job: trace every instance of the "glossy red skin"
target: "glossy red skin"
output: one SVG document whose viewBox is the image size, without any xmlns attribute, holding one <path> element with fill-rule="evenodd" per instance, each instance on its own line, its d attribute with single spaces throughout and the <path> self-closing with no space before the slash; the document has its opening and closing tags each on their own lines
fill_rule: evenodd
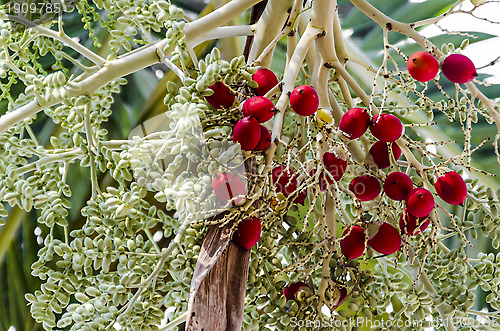
<svg viewBox="0 0 500 331">
<path fill-rule="evenodd" d="M 374 116 L 371 122 L 370 126 L 370 130 L 373 135 L 378 139 L 385 142 L 391 142 L 395 141 L 402 135 L 403 131 L 403 126 L 399 118 L 392 114 L 382 113 L 384 114 Z"/>
<path fill-rule="evenodd" d="M 316 91 L 311 86 L 305 85 L 301 85 L 294 88 L 290 95 L 290 104 L 292 108 L 298 115 L 305 116 L 309 116 L 313 114 L 317 111 L 319 104 L 319 99 Z"/>
<path fill-rule="evenodd" d="M 381 191 L 381 187 L 380 182 L 376 177 L 368 175 L 360 176 L 354 178 L 349 185 L 349 190 L 353 192 L 359 200 L 364 201 L 369 201 L 374 199 L 379 195 Z"/>
<path fill-rule="evenodd" d="M 260 238 L 261 232 L 261 223 L 259 218 L 253 217 L 247 217 L 240 222 L 238 226 L 237 231 L 234 233 L 233 240 L 236 243 L 240 246 L 248 250 L 256 244 Z"/>
<path fill-rule="evenodd" d="M 337 157 L 333 154 L 329 152 L 325 152 L 323 155 L 323 164 L 325 165 L 325 169 L 331 174 L 336 181 L 339 181 L 342 177 L 346 169 L 348 161 Z"/>
<path fill-rule="evenodd" d="M 284 289 L 284 293 L 283 293 L 287 301 L 295 299 L 295 296 L 298 291 L 303 287 L 309 287 L 308 285 L 303 282 L 299 282 L 297 283 L 291 284 L 286 288 Z"/>
<path fill-rule="evenodd" d="M 407 63 L 407 67 L 410 74 L 415 80 L 422 82 L 426 82 L 434 79 L 437 74 L 439 70 L 439 63 L 435 57 L 431 54 L 425 51 L 419 51 L 411 55 Z"/>
<path fill-rule="evenodd" d="M 472 81 L 477 75 L 476 69 L 472 61 L 467 57 L 461 54 L 449 54 L 446 58 L 441 65 L 441 69 L 445 77 L 452 82 L 461 84 L 462 83 L 466 83 Z"/>
<path fill-rule="evenodd" d="M 259 123 L 263 123 L 267 121 L 272 118 L 275 112 L 275 107 L 273 103 L 268 99 L 264 97 L 260 96 L 256 96 L 248 99 L 244 103 L 242 109 L 243 116 L 253 116 Z"/>
<path fill-rule="evenodd" d="M 258 87 L 254 89 L 255 94 L 259 96 L 263 96 L 275 86 L 278 84 L 278 80 L 275 74 L 270 70 L 266 68 L 261 68 L 254 74 L 253 74 L 252 78 L 258 85 Z"/>
<path fill-rule="evenodd" d="M 380 226 L 377 233 L 367 242 L 369 246 L 379 253 L 386 255 L 392 254 L 399 250 L 401 246 L 401 237 L 397 229 L 388 223 L 383 222 Z"/>
<path fill-rule="evenodd" d="M 383 169 L 390 167 L 389 149 L 387 143 L 382 141 L 378 141 L 370 148 L 369 152 L 374 162 L 378 168 Z M 395 160 L 398 160 L 402 153 L 401 148 L 394 141 L 392 144 L 392 153 Z"/>
<path fill-rule="evenodd" d="M 257 145 L 254 149 L 256 151 L 261 151 L 266 149 L 270 146 L 271 142 L 271 135 L 268 129 L 262 125 L 260 125 L 261 134 L 260 137 L 259 141 Z"/>
<path fill-rule="evenodd" d="M 450 171 L 445 174 L 441 175 L 436 181 L 435 186 L 436 192 L 441 199 L 449 204 L 456 205 L 463 205 L 463 203 L 467 197 L 467 188 L 465 182 L 461 176 L 457 172 L 453 171 Z"/>
<path fill-rule="evenodd" d="M 400 215 L 399 226 L 402 234 L 410 235 L 414 235 L 419 232 L 423 232 L 429 225 L 431 220 L 428 216 L 424 217 L 416 217 L 410 214 L 406 210 Z M 416 231 L 417 227 L 419 227 L 421 231 Z"/>
<path fill-rule="evenodd" d="M 258 144 L 260 140 L 261 132 L 260 124 L 258 122 L 254 117 L 248 116 L 239 120 L 236 124 L 233 131 L 233 142 L 239 142 L 243 150 L 253 150 Z"/>
<path fill-rule="evenodd" d="M 360 137 L 365 133 L 369 126 L 370 122 L 370 115 L 366 109 L 360 108 L 352 108 L 343 114 L 339 123 L 339 129 L 344 132 L 349 139 L 356 139 Z"/>
<path fill-rule="evenodd" d="M 409 194 L 406 200 L 407 209 L 410 214 L 416 217 L 424 217 L 430 214 L 434 206 L 434 198 L 431 192 L 424 188 L 414 188 Z"/>
<path fill-rule="evenodd" d="M 365 237 L 364 230 L 360 226 L 351 226 L 346 229 L 341 237 L 345 237 L 340 241 L 341 253 L 348 259 L 352 259 L 360 257 L 364 253 L 365 249 Z"/>
<path fill-rule="evenodd" d="M 239 204 L 244 198 L 246 191 L 245 187 L 243 183 L 240 178 L 231 173 L 219 173 L 213 180 L 212 184 L 214 192 L 219 201 L 225 206 L 233 197 L 241 196 L 231 202 L 232 206 Z"/>
<path fill-rule="evenodd" d="M 212 89 L 215 92 L 210 96 L 205 97 L 206 100 L 213 108 L 218 109 L 223 108 L 227 109 L 233 104 L 235 97 L 230 91 L 230 90 L 223 82 L 217 82 L 208 88 Z"/>
<path fill-rule="evenodd" d="M 394 200 L 399 201 L 406 200 L 410 191 L 413 189 L 413 184 L 411 178 L 403 172 L 393 172 L 388 174 L 384 182 L 383 187 L 384 191 L 388 197 Z"/>
<path fill-rule="evenodd" d="M 276 188 L 276 192 L 282 193 L 287 196 L 293 193 L 297 188 L 297 182 L 296 178 L 293 173 L 291 169 L 285 170 L 285 166 L 280 166 L 273 168 L 272 173 L 272 180 Z"/>
</svg>

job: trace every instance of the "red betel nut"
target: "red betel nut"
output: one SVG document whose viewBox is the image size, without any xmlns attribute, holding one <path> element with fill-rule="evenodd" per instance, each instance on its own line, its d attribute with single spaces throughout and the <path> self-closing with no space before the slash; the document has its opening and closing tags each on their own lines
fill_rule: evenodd
<svg viewBox="0 0 500 331">
<path fill-rule="evenodd" d="M 389 148 L 386 142 L 382 141 L 378 141 L 370 148 L 369 153 L 373 161 L 379 169 L 384 169 L 390 166 Z M 392 154 L 395 160 L 398 160 L 402 153 L 401 149 L 396 142 L 392 142 Z"/>
<path fill-rule="evenodd" d="M 272 180 L 276 188 L 276 192 L 282 193 L 286 196 L 290 195 L 296 190 L 297 186 L 297 182 L 296 178 L 293 173 L 291 169 L 285 170 L 285 166 L 279 166 L 272 169 Z"/>
<path fill-rule="evenodd" d="M 397 229 L 388 223 L 384 223 L 380 224 L 380 225 L 376 234 L 367 242 L 369 246 L 379 253 L 386 255 L 392 254 L 400 249 L 401 245 L 401 237 Z"/>
<path fill-rule="evenodd" d="M 364 253 L 365 249 L 365 237 L 364 230 L 360 226 L 351 226 L 346 229 L 342 236 L 344 238 L 340 240 L 340 245 L 342 254 L 348 259 L 352 259 L 360 257 Z"/>
<path fill-rule="evenodd" d="M 225 205 L 231 200 L 232 207 L 238 204 L 244 199 L 246 191 L 245 186 L 240 178 L 231 173 L 227 172 L 228 173 L 219 173 L 213 180 L 212 184 L 214 192 L 219 201 L 224 205 Z M 233 198 L 237 198 L 233 200 Z"/>
<path fill-rule="evenodd" d="M 452 82 L 461 84 L 462 83 L 466 83 L 472 81 L 477 75 L 476 69 L 472 61 L 467 57 L 463 55 L 459 54 L 449 54 L 446 58 L 441 65 L 441 69 L 445 77 Z"/>
<path fill-rule="evenodd" d="M 403 131 L 403 126 L 399 118 L 392 114 L 382 113 L 384 114 L 374 116 L 371 122 L 370 126 L 370 130 L 374 137 L 382 141 L 387 142 L 391 142 L 395 141 L 402 135 Z"/>
<path fill-rule="evenodd" d="M 254 90 L 255 94 L 259 96 L 263 96 L 275 86 L 278 84 L 278 80 L 274 73 L 270 70 L 266 68 L 260 68 L 257 72 L 253 74 L 252 79 L 259 85 Z"/>
<path fill-rule="evenodd" d="M 411 178 L 406 174 L 402 172 L 391 172 L 386 178 L 383 185 L 383 189 L 387 196 L 393 200 L 399 201 L 406 200 L 410 191 L 412 190 L 413 184 Z"/>
<path fill-rule="evenodd" d="M 238 142 L 243 150 L 251 150 L 255 148 L 258 144 L 260 140 L 261 133 L 261 129 L 259 123 L 254 117 L 248 116 L 239 120 L 236 124 L 233 131 L 233 142 Z"/>
<path fill-rule="evenodd" d="M 425 51 L 419 51 L 412 54 L 408 60 L 407 65 L 408 70 L 411 76 L 416 80 L 422 82 L 426 82 L 431 80 L 435 77 L 439 70 L 439 64 L 436 58 L 431 54 Z"/>
<path fill-rule="evenodd" d="M 457 172 L 453 171 L 450 171 L 438 177 L 437 181 L 435 182 L 435 186 L 436 192 L 441 199 L 446 202 L 453 205 L 462 205 L 465 200 L 467 196 L 467 188 L 465 182 L 461 176 Z"/>
<path fill-rule="evenodd" d="M 209 87 L 215 92 L 210 96 L 206 96 L 205 99 L 213 108 L 218 109 L 223 108 L 227 109 L 233 104 L 235 97 L 230 90 L 224 83 L 220 82 L 216 82 L 216 83 Z"/>
<path fill-rule="evenodd" d="M 407 209 L 410 214 L 416 217 L 424 217 L 430 214 L 434 206 L 434 198 L 431 192 L 424 188 L 414 188 L 409 194 L 406 200 Z"/>
<path fill-rule="evenodd" d="M 290 94 L 290 104 L 292 109 L 299 115 L 304 116 L 308 116 L 313 114 L 317 111 L 319 104 L 319 99 L 316 91 L 310 86 L 306 85 L 297 86 Z"/>
<path fill-rule="evenodd" d="M 347 160 L 342 159 L 329 152 L 325 152 L 323 155 L 323 161 L 325 168 L 332 176 L 336 181 L 339 181 L 342 177 L 346 169 L 347 165 Z M 328 175 L 327 178 L 329 178 Z"/>
<path fill-rule="evenodd" d="M 272 118 L 275 112 L 275 108 L 273 103 L 268 99 L 264 97 L 260 96 L 256 96 L 248 99 L 244 103 L 242 109 L 243 116 L 253 116 L 259 123 L 263 123 L 267 121 Z"/>
<path fill-rule="evenodd" d="M 242 247 L 248 250 L 256 244 L 260 238 L 261 232 L 261 223 L 259 218 L 255 217 L 247 217 L 240 222 L 236 231 L 233 236 L 233 241 Z"/>
<path fill-rule="evenodd" d="M 423 232 L 429 225 L 431 220 L 428 216 L 424 217 L 416 217 L 412 215 L 406 210 L 401 214 L 399 222 L 399 226 L 402 234 L 405 234 L 410 236 L 418 233 L 419 232 Z M 419 227 L 419 231 L 417 230 Z"/>
<path fill-rule="evenodd" d="M 369 126 L 370 122 L 370 115 L 366 109 L 360 108 L 352 108 L 343 114 L 339 123 L 339 129 L 344 132 L 349 139 L 356 139 L 360 137 L 365 133 Z"/>
<path fill-rule="evenodd" d="M 375 199 L 379 195 L 381 191 L 380 182 L 376 177 L 368 175 L 360 176 L 353 179 L 349 185 L 349 190 L 353 192 L 358 199 L 362 201 L 367 201 Z"/>
<path fill-rule="evenodd" d="M 271 140 L 271 135 L 268 129 L 262 125 L 260 125 L 261 134 L 260 137 L 259 141 L 257 145 L 254 149 L 256 151 L 261 151 L 266 149 L 270 146 Z"/>
<path fill-rule="evenodd" d="M 283 293 L 286 299 L 286 301 L 292 300 L 296 298 L 296 294 L 298 293 L 301 288 L 305 287 L 309 288 L 309 286 L 303 282 L 299 282 L 297 283 L 291 284 L 286 288 L 284 289 L 284 293 Z"/>
</svg>

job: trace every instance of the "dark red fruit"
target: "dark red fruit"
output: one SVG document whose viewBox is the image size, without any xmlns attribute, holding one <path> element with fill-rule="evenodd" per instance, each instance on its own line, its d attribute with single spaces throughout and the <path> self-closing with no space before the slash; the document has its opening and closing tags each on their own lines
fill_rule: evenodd
<svg viewBox="0 0 500 331">
<path fill-rule="evenodd" d="M 425 51 L 420 51 L 411 55 L 407 63 L 407 67 L 410 74 L 415 80 L 422 82 L 426 82 L 431 80 L 435 77 L 439 70 L 439 64 L 436 58 L 431 54 Z"/>
<path fill-rule="evenodd" d="M 303 282 L 299 282 L 297 283 L 291 284 L 286 288 L 284 289 L 284 293 L 283 293 L 286 299 L 286 301 L 292 300 L 296 298 L 296 294 L 298 293 L 301 288 L 305 287 L 309 288 L 309 286 Z"/>
<path fill-rule="evenodd" d="M 259 151 L 267 149 L 270 145 L 271 141 L 271 135 L 268 129 L 262 125 L 260 125 L 261 132 L 260 139 L 257 145 L 254 149 L 254 150 Z"/>
<path fill-rule="evenodd" d="M 371 133 L 378 139 L 385 142 L 391 142 L 395 141 L 402 135 L 403 131 L 403 126 L 399 118 L 391 114 L 383 113 L 384 114 L 374 116 L 371 123 L 370 128 Z"/>
<path fill-rule="evenodd" d="M 441 69 L 445 77 L 452 82 L 457 83 L 466 83 L 472 81 L 477 75 L 476 69 L 472 61 L 467 57 L 463 55 L 459 54 L 449 54 L 446 58 L 441 65 Z"/>
<path fill-rule="evenodd" d="M 285 170 L 285 166 L 281 166 L 273 168 L 272 173 L 272 180 L 276 188 L 276 192 L 282 193 L 286 196 L 290 195 L 296 190 L 297 186 L 297 182 L 296 178 L 293 173 L 293 171 L 289 169 Z"/>
<path fill-rule="evenodd" d="M 233 131 L 233 142 L 239 142 L 243 150 L 251 150 L 255 148 L 258 144 L 260 140 L 261 133 L 261 129 L 259 123 L 254 117 L 248 116 L 239 120 L 236 124 Z"/>
<path fill-rule="evenodd" d="M 240 222 L 236 231 L 234 234 L 233 239 L 234 242 L 248 250 L 256 244 L 260 238 L 261 232 L 261 223 L 259 218 L 255 217 L 247 217 Z"/>
<path fill-rule="evenodd" d="M 299 192 L 294 200 L 294 204 L 295 203 L 299 204 L 304 205 L 304 202 L 307 196 L 307 189 L 305 189 Z"/>
<path fill-rule="evenodd" d="M 378 141 L 370 148 L 369 153 L 377 167 L 381 169 L 384 169 L 390 166 L 389 149 L 387 143 L 382 141 Z M 396 161 L 401 155 L 401 149 L 396 142 L 392 142 L 392 153 Z"/>
<path fill-rule="evenodd" d="M 430 214 L 434 206 L 434 200 L 433 196 L 431 192 L 424 188 L 414 188 L 409 194 L 406 200 L 407 209 L 410 214 L 416 217 L 424 217 Z"/>
<path fill-rule="evenodd" d="M 375 199 L 379 195 L 381 191 L 380 182 L 376 177 L 368 175 L 360 176 L 353 179 L 349 185 L 349 190 L 353 192 L 359 200 L 363 201 L 367 201 Z"/>
<path fill-rule="evenodd" d="M 215 109 L 223 108 L 227 109 L 233 104 L 235 97 L 230 90 L 223 82 L 217 82 L 208 88 L 212 89 L 215 92 L 210 96 L 205 97 L 206 101 Z"/>
<path fill-rule="evenodd" d="M 467 188 L 465 183 L 463 179 L 456 171 L 450 171 L 438 177 L 435 186 L 436 192 L 441 199 L 450 204 L 455 205 L 462 205 L 465 200 L 467 196 Z"/>
<path fill-rule="evenodd" d="M 290 104 L 293 110 L 299 115 L 304 116 L 308 116 L 313 114 L 317 111 L 319 104 L 319 99 L 317 93 L 311 86 L 306 85 L 297 86 L 290 94 Z"/>
<path fill-rule="evenodd" d="M 416 217 L 412 215 L 406 210 L 400 215 L 399 226 L 402 234 L 410 235 L 410 236 L 415 234 L 419 232 L 423 232 L 429 225 L 431 220 L 428 216 L 424 217 Z M 415 231 L 418 227 L 421 231 Z"/>
<path fill-rule="evenodd" d="M 340 295 L 340 296 L 337 303 L 332 309 L 333 310 L 337 308 L 341 305 L 342 305 L 344 301 L 348 294 L 347 288 L 343 287 L 339 289 Z"/>
<path fill-rule="evenodd" d="M 232 198 L 238 197 L 231 201 L 232 206 L 239 204 L 244 198 L 246 191 L 245 186 L 240 178 L 231 173 L 219 173 L 213 180 L 212 186 L 215 194 L 219 201 L 225 206 Z"/>
<path fill-rule="evenodd" d="M 259 96 L 263 96 L 275 86 L 278 84 L 278 80 L 275 75 L 272 71 L 266 68 L 261 68 L 254 74 L 253 74 L 252 78 L 258 85 L 258 87 L 254 89 L 255 94 Z"/>
<path fill-rule="evenodd" d="M 365 237 L 364 230 L 359 226 L 349 226 L 344 232 L 342 236 L 344 238 L 340 240 L 340 245 L 342 254 L 348 259 L 352 259 L 360 257 L 364 253 L 365 249 Z"/>
<path fill-rule="evenodd" d="M 385 223 L 381 223 L 376 234 L 367 242 L 369 246 L 379 253 L 386 255 L 392 254 L 400 249 L 401 245 L 401 237 L 397 229 L 388 223 L 383 222 Z"/>
<path fill-rule="evenodd" d="M 325 168 L 333 177 L 336 181 L 339 181 L 342 177 L 346 169 L 347 165 L 347 160 L 344 160 L 340 158 L 329 152 L 325 152 L 323 155 L 323 162 L 325 166 Z"/>
<path fill-rule="evenodd" d="M 339 123 L 339 129 L 345 133 L 349 139 L 356 139 L 360 137 L 365 133 L 369 126 L 370 122 L 370 115 L 366 109 L 360 108 L 352 108 L 343 114 Z"/>
<path fill-rule="evenodd" d="M 413 184 L 411 178 L 406 174 L 402 172 L 391 172 L 386 178 L 383 185 L 383 189 L 387 196 L 393 200 L 399 201 L 406 200 L 409 193 L 413 188 Z"/>
<path fill-rule="evenodd" d="M 256 96 L 248 99 L 245 101 L 242 108 L 243 116 L 253 116 L 259 123 L 263 123 L 267 121 L 272 118 L 275 112 L 275 108 L 273 103 L 268 99 L 264 97 L 260 96 Z"/>
</svg>

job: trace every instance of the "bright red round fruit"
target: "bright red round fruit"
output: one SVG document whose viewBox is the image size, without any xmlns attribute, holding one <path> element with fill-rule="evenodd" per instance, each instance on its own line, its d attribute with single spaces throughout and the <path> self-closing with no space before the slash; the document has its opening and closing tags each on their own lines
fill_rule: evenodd
<svg viewBox="0 0 500 331">
<path fill-rule="evenodd" d="M 413 183 L 410 177 L 406 174 L 402 172 L 391 172 L 386 178 L 383 185 L 383 189 L 387 196 L 393 200 L 399 201 L 406 200 L 410 191 L 411 191 L 413 187 Z"/>
<path fill-rule="evenodd" d="M 270 70 L 266 68 L 261 68 L 254 74 L 253 74 L 252 78 L 258 85 L 258 87 L 254 89 L 255 94 L 259 96 L 263 96 L 275 86 L 278 84 L 278 80 L 275 74 Z"/>
<path fill-rule="evenodd" d="M 254 117 L 248 116 L 239 120 L 236 124 L 233 131 L 233 142 L 238 142 L 243 150 L 251 150 L 255 148 L 258 144 L 260 140 L 261 133 L 261 129 L 259 123 Z"/>
<path fill-rule="evenodd" d="M 384 169 L 390 166 L 389 149 L 387 143 L 382 141 L 378 141 L 370 148 L 369 153 L 372 159 L 379 169 Z M 395 160 L 398 160 L 402 153 L 401 149 L 396 142 L 392 142 L 392 153 Z"/>
<path fill-rule="evenodd" d="M 325 166 L 325 168 L 333 177 L 336 181 L 339 181 L 342 177 L 346 169 L 347 165 L 347 160 L 342 159 L 329 152 L 325 152 L 323 155 L 323 162 Z"/>
<path fill-rule="evenodd" d="M 434 198 L 431 192 L 424 188 L 414 188 L 409 194 L 406 200 L 407 209 L 410 214 L 416 217 L 424 217 L 430 214 L 434 206 Z"/>
<path fill-rule="evenodd" d="M 436 192 L 441 199 L 446 202 L 453 205 L 462 205 L 465 200 L 467 196 L 467 188 L 465 182 L 461 176 L 457 172 L 453 171 L 450 171 L 438 177 L 435 186 Z"/>
<path fill-rule="evenodd" d="M 392 254 L 400 249 L 401 245 L 401 237 L 397 229 L 388 223 L 384 223 L 380 224 L 380 225 L 376 234 L 367 242 L 369 246 L 379 253 L 386 255 Z"/>
<path fill-rule="evenodd" d="M 374 199 L 380 194 L 381 190 L 380 181 L 376 177 L 368 175 L 360 176 L 353 179 L 349 185 L 349 190 L 353 192 L 358 199 L 362 201 L 369 201 Z"/>
<path fill-rule="evenodd" d="M 261 223 L 259 218 L 255 217 L 247 217 L 240 222 L 236 231 L 233 236 L 233 241 L 242 247 L 248 250 L 256 244 L 260 238 L 261 232 Z"/>
<path fill-rule="evenodd" d="M 243 116 L 253 116 L 259 123 L 263 123 L 267 121 L 272 118 L 275 112 L 275 107 L 273 103 L 267 98 L 261 96 L 258 96 L 247 99 L 244 103 L 242 109 Z"/>
<path fill-rule="evenodd" d="M 271 135 L 269 131 L 265 126 L 261 125 L 260 126 L 261 132 L 260 139 L 257 145 L 254 149 L 256 151 L 261 151 L 266 149 L 270 146 L 271 142 Z"/>
<path fill-rule="evenodd" d="M 292 300 L 296 298 L 296 294 L 298 293 L 301 288 L 305 287 L 309 288 L 309 286 L 303 282 L 299 282 L 297 283 L 291 284 L 286 288 L 284 289 L 284 293 L 283 293 L 286 299 L 286 301 Z"/>
<path fill-rule="evenodd" d="M 225 172 L 227 173 L 219 173 L 213 180 L 212 184 L 214 193 L 220 202 L 225 205 L 231 200 L 232 207 L 238 204 L 244 199 L 246 191 L 245 186 L 240 178 L 231 173 Z M 236 198 L 233 200 L 231 199 Z"/>
<path fill-rule="evenodd" d="M 407 67 L 410 74 L 415 80 L 422 82 L 426 82 L 431 80 L 435 77 L 439 70 L 439 64 L 436 58 L 431 54 L 425 51 L 420 51 L 411 55 L 407 63 Z"/>
<path fill-rule="evenodd" d="M 370 115 L 366 109 L 360 108 L 352 108 L 343 114 L 339 123 L 339 129 L 345 133 L 349 139 L 356 139 L 360 137 L 365 133 L 369 126 L 370 122 Z"/>
<path fill-rule="evenodd" d="M 206 100 L 213 108 L 218 109 L 223 108 L 227 109 L 233 104 L 235 97 L 230 90 L 223 82 L 217 82 L 208 88 L 212 89 L 215 92 L 210 96 L 205 97 Z"/>
<path fill-rule="evenodd" d="M 412 215 L 406 210 L 400 215 L 399 226 L 402 234 L 413 235 L 419 232 L 423 232 L 429 225 L 431 221 L 428 216 L 424 217 L 416 217 Z M 416 231 L 417 227 L 421 230 Z"/>
<path fill-rule="evenodd" d="M 370 130 L 373 135 L 378 139 L 385 142 L 391 142 L 395 141 L 402 135 L 403 131 L 403 126 L 399 118 L 392 114 L 382 113 L 384 114 L 374 116 L 371 122 L 370 126 Z"/>
<path fill-rule="evenodd" d="M 364 253 L 365 249 L 365 237 L 364 230 L 360 226 L 351 226 L 346 229 L 342 236 L 344 238 L 340 240 L 340 245 L 342 254 L 348 259 L 352 259 L 360 257 Z"/>
<path fill-rule="evenodd" d="M 285 166 L 281 166 L 273 168 L 272 173 L 272 180 L 276 188 L 276 192 L 282 193 L 287 196 L 293 193 L 297 188 L 297 181 L 294 175 L 292 170 L 288 169 L 286 171 Z"/>
<path fill-rule="evenodd" d="M 301 85 L 294 88 L 290 95 L 290 104 L 292 109 L 299 115 L 304 116 L 308 116 L 313 114 L 317 111 L 319 104 L 319 99 L 316 91 L 311 86 L 305 85 Z"/>
<path fill-rule="evenodd" d="M 441 69 L 445 77 L 452 82 L 461 84 L 462 83 L 466 83 L 472 81 L 477 75 L 476 69 L 472 61 L 467 57 L 461 54 L 449 54 L 446 58 L 441 65 Z"/>
</svg>

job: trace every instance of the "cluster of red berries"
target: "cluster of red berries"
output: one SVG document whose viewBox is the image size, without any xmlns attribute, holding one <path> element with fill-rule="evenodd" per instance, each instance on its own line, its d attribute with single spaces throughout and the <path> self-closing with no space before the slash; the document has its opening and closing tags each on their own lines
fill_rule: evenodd
<svg viewBox="0 0 500 331">
<path fill-rule="evenodd" d="M 446 78 L 454 83 L 466 83 L 472 81 L 477 75 L 476 69 L 472 61 L 466 56 L 459 54 L 449 54 L 440 65 L 438 61 L 431 53 L 424 51 L 420 51 L 411 55 L 407 63 L 407 67 L 410 74 L 415 80 L 422 82 L 426 82 L 434 79 L 440 68 Z"/>
<path fill-rule="evenodd" d="M 293 283 L 289 285 L 284 289 L 283 293 L 284 297 L 285 295 L 286 301 L 293 300 L 297 299 L 300 292 L 311 291 L 309 286 L 306 283 L 302 282 L 296 282 L 298 283 Z M 332 309 L 334 309 L 340 306 L 343 302 L 347 296 L 348 294 L 347 288 L 343 287 L 340 287 L 339 290 L 340 294 L 337 303 Z"/>
<path fill-rule="evenodd" d="M 394 115 L 385 113 L 374 116 L 372 120 L 367 110 L 362 108 L 351 108 L 341 118 L 339 124 L 339 128 L 350 140 L 360 138 L 369 128 L 373 136 L 379 140 L 369 149 L 369 154 L 374 163 L 381 169 L 386 168 L 390 166 L 389 148 L 388 144 L 390 143 L 394 159 L 397 160 L 401 155 L 401 150 L 395 141 L 403 134 L 403 125 L 398 117 Z"/>
<path fill-rule="evenodd" d="M 429 217 L 435 205 L 434 196 L 430 191 L 424 188 L 413 188 L 413 182 L 407 174 L 400 172 L 393 172 L 387 175 L 383 185 L 384 193 L 391 199 L 397 201 L 405 201 L 406 209 L 400 216 L 399 225 L 402 234 L 411 236 L 426 229 L 430 223 Z M 350 226 L 344 231 L 343 238 L 340 243 L 342 253 L 349 259 L 357 258 L 365 252 L 365 242 L 378 252 L 382 254 L 391 254 L 399 250 L 401 243 L 401 236 L 397 229 L 387 223 L 382 223 L 377 226 L 377 230 L 368 237 L 362 227 L 357 225 Z M 467 196 L 467 190 L 465 182 L 459 174 L 454 171 L 449 171 L 436 178 L 435 189 L 438 196 L 444 201 L 453 205 L 462 205 Z M 377 197 L 381 191 L 380 181 L 374 176 L 358 176 L 349 184 L 349 188 L 361 201 L 368 201 Z"/>
<path fill-rule="evenodd" d="M 271 119 L 275 112 L 275 107 L 271 100 L 263 96 L 279 83 L 272 70 L 261 68 L 251 77 L 258 85 L 254 90 L 255 96 L 248 99 L 243 103 L 242 111 L 243 117 L 235 125 L 233 129 L 233 142 L 238 142 L 243 150 L 248 150 L 261 151 L 267 149 L 271 142 L 271 135 L 268 129 L 261 124 Z M 314 114 L 318 108 L 319 104 L 319 99 L 317 93 L 311 86 L 302 85 L 295 88 L 290 95 L 290 103 L 291 107 L 298 115 L 307 116 Z M 215 92 L 210 96 L 206 97 L 207 102 L 213 107 L 217 109 L 222 108 L 229 108 L 234 102 L 235 97 L 227 86 L 223 82 L 218 82 L 209 87 Z"/>
</svg>

